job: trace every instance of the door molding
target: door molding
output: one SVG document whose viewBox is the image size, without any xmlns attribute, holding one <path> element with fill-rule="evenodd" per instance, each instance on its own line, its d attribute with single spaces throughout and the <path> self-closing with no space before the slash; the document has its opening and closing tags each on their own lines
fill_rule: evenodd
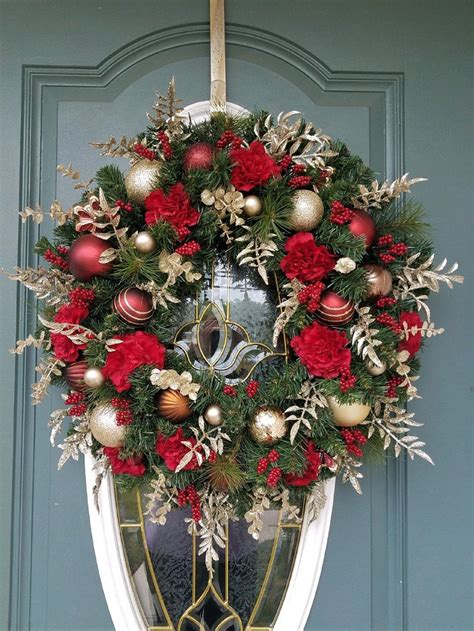
<svg viewBox="0 0 474 631">
<path fill-rule="evenodd" d="M 79 101 L 92 99 L 110 101 L 145 72 L 164 66 L 171 61 L 209 53 L 209 27 L 207 22 L 198 22 L 158 30 L 126 44 L 94 66 L 24 65 L 22 76 L 22 118 L 19 204 L 21 208 L 52 198 L 42 183 L 42 173 L 55 173 L 56 163 L 58 102 Z M 369 109 L 371 161 L 381 165 L 386 177 L 397 177 L 403 172 L 404 154 L 404 75 L 398 72 L 356 72 L 334 71 L 309 51 L 289 40 L 269 31 L 246 25 L 231 23 L 226 26 L 227 53 L 230 58 L 245 59 L 286 76 L 316 102 L 327 105 L 336 104 L 365 106 Z M 14 466 L 12 492 L 12 541 L 10 629 L 28 628 L 31 573 L 30 563 L 33 520 L 33 469 L 35 442 L 36 409 L 30 407 L 29 386 L 34 379 L 34 353 L 17 357 L 15 371 Z M 373 626 L 403 628 L 406 615 L 406 462 L 400 458 L 388 464 L 384 481 L 372 483 L 372 489 L 384 484 L 385 507 L 375 506 L 371 515 L 373 587 L 372 612 Z M 20 225 L 19 236 L 18 266 L 36 265 L 33 245 L 40 235 L 41 227 L 27 223 Z M 25 288 L 18 287 L 16 315 L 18 324 L 17 339 L 27 337 L 34 314 Z M 381 154 L 378 141 L 382 134 L 385 140 Z M 374 578 L 383 571 L 383 581 Z"/>
</svg>

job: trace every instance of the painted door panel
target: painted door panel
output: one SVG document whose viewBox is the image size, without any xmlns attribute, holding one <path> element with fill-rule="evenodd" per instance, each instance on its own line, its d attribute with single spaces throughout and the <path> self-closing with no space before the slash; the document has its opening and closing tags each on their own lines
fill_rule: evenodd
<svg viewBox="0 0 474 631">
<path fill-rule="evenodd" d="M 339 0 L 328 5 L 300 0 L 292 3 L 273 1 L 228 0 L 228 99 L 249 108 L 262 106 L 274 111 L 299 109 L 334 137 L 340 137 L 384 177 L 399 176 L 404 169 L 431 179 L 415 193 L 426 204 L 440 254 L 469 268 L 469 146 L 468 35 L 468 3 L 459 1 L 443 7 L 427 1 L 399 3 Z M 91 2 L 1 2 L 2 81 L 1 116 L 2 203 L 1 264 L 5 267 L 34 260 L 30 248 L 36 237 L 34 228 L 18 230 L 16 215 L 19 205 L 45 204 L 57 197 L 67 204 L 75 200 L 69 182 L 56 175 L 55 164 L 72 162 L 85 179 L 105 162 L 86 142 L 141 130 L 155 90 L 164 88 L 173 74 L 185 103 L 208 99 L 207 1 Z M 430 344 L 424 354 L 423 399 L 415 405 L 419 418 L 427 423 L 423 433 L 438 466 L 433 469 L 423 462 L 366 468 L 362 499 L 345 486 L 338 485 L 326 561 L 307 629 L 465 629 L 470 628 L 469 489 L 463 481 L 470 479 L 468 386 L 468 290 L 459 287 L 450 297 L 445 293 L 433 299 L 434 318 L 448 329 L 446 335 Z M 25 319 L 25 296 L 2 280 L 1 379 L 3 416 L 0 434 L 6 452 L 1 460 L 2 515 L 13 515 L 12 526 L 2 519 L 1 545 L 1 576 L 6 578 L 11 561 L 12 630 L 112 629 L 100 585 L 90 537 L 82 466 L 67 465 L 61 473 L 56 470 L 57 453 L 49 448 L 47 421 L 50 410 L 60 406 L 57 392 L 39 409 L 31 410 L 27 385 L 34 375 L 32 358 L 16 363 L 5 352 L 33 324 Z M 0 629 L 7 628 L 8 579 L 1 593 Z"/>
</svg>

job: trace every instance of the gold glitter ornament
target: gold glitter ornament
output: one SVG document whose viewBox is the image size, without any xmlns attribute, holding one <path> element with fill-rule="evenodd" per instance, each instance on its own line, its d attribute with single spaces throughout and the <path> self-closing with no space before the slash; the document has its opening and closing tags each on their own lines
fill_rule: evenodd
<svg viewBox="0 0 474 631">
<path fill-rule="evenodd" d="M 156 242 L 150 233 L 146 231 L 142 231 L 137 233 L 134 239 L 134 245 L 137 250 L 141 253 L 149 253 L 155 250 L 156 246 Z"/>
<path fill-rule="evenodd" d="M 109 403 L 103 403 L 96 406 L 89 416 L 90 429 L 92 434 L 97 441 L 104 446 L 113 448 L 122 447 L 126 432 L 126 425 L 117 425 L 116 420 L 116 409 Z"/>
<path fill-rule="evenodd" d="M 303 189 L 295 191 L 292 197 L 293 207 L 290 212 L 289 220 L 291 228 L 296 231 L 310 231 L 316 227 L 320 222 L 323 216 L 324 209 L 322 199 L 313 191 Z"/>
<path fill-rule="evenodd" d="M 218 426 L 222 425 L 223 421 L 222 416 L 222 411 L 219 405 L 215 404 L 210 404 L 206 409 L 203 414 L 204 418 L 210 425 L 214 426 Z"/>
<path fill-rule="evenodd" d="M 263 406 L 256 411 L 249 424 L 249 431 L 254 441 L 260 444 L 269 445 L 274 444 L 284 437 L 287 431 L 287 426 L 286 419 L 283 412 L 279 409 L 275 407 Z"/>
<path fill-rule="evenodd" d="M 98 388 L 104 383 L 105 379 L 100 368 L 96 367 L 88 367 L 84 373 L 83 380 L 86 385 L 91 388 Z"/>
<path fill-rule="evenodd" d="M 153 190 L 153 183 L 158 176 L 161 163 L 155 160 L 142 159 L 132 166 L 125 178 L 125 187 L 130 201 L 136 204 L 143 205 L 146 198 Z"/>
<path fill-rule="evenodd" d="M 361 403 L 346 404 L 342 404 L 334 397 L 327 397 L 328 404 L 333 416 L 336 426 L 349 427 L 357 425 L 366 419 L 371 409 L 370 407 Z"/>
<path fill-rule="evenodd" d="M 382 374 L 386 371 L 387 367 L 387 365 L 383 362 L 381 362 L 382 366 L 378 366 L 373 362 L 369 359 L 368 358 L 365 362 L 366 369 L 369 374 L 373 376 L 378 376 Z"/>
<path fill-rule="evenodd" d="M 243 211 L 246 216 L 251 217 L 257 216 L 261 213 L 262 209 L 262 201 L 258 196 L 254 195 L 249 195 L 244 198 L 244 202 Z"/>
</svg>

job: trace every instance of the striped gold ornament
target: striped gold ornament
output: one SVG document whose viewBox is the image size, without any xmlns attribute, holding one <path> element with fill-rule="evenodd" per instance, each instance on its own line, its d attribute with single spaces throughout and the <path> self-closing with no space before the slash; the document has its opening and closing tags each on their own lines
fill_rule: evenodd
<svg viewBox="0 0 474 631">
<path fill-rule="evenodd" d="M 114 299 L 113 306 L 116 313 L 126 322 L 133 325 L 140 325 L 148 321 L 152 316 L 154 311 L 151 297 L 148 293 L 136 288 L 129 288 L 121 291 Z"/>
<path fill-rule="evenodd" d="M 325 290 L 321 296 L 320 305 L 316 314 L 319 321 L 332 326 L 343 325 L 349 322 L 353 316 L 355 308 L 354 303 L 348 299 L 344 298 L 335 292 L 330 290 Z"/>
</svg>

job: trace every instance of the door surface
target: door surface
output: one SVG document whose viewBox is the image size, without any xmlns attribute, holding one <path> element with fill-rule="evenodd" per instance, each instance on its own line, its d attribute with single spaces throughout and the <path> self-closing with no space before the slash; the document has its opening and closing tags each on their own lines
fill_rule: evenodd
<svg viewBox="0 0 474 631">
<path fill-rule="evenodd" d="M 300 110 L 332 136 L 341 138 L 383 177 L 394 178 L 405 172 L 430 179 L 415 192 L 425 205 L 439 255 L 460 263 L 469 280 L 472 199 L 469 182 L 471 152 L 469 2 L 337 1 L 227 0 L 228 99 L 249 109 Z M 209 98 L 208 1 L 202 0 L 122 2 L 123 1 L 1 2 L 2 89 L 1 100 L 1 265 L 7 268 L 35 261 L 31 249 L 36 229 L 17 225 L 19 206 L 50 203 L 56 197 L 68 205 L 75 199 L 68 183 L 56 173 L 56 164 L 71 162 L 86 180 L 106 161 L 86 144 L 142 129 L 156 89 L 164 89 L 173 74 L 185 104 Z M 449 296 L 445 293 L 432 299 L 434 318 L 448 332 L 423 352 L 422 400 L 412 407 L 426 424 L 422 431 L 436 464 L 396 462 L 365 468 L 362 498 L 346 486 L 338 486 L 326 560 L 307 629 L 470 629 L 471 564 L 470 560 L 471 476 L 469 378 L 471 305 L 468 284 Z M 41 630 L 108 630 L 112 628 L 95 564 L 88 521 L 83 467 L 68 464 L 61 473 L 56 470 L 58 454 L 49 448 L 48 414 L 60 401 L 57 391 L 40 409 L 30 409 L 29 384 L 34 377 L 32 357 L 15 363 L 6 351 L 33 326 L 27 319 L 25 294 L 2 279 L 1 381 L 2 403 L 0 478 L 2 484 L 0 629 Z"/>
</svg>

